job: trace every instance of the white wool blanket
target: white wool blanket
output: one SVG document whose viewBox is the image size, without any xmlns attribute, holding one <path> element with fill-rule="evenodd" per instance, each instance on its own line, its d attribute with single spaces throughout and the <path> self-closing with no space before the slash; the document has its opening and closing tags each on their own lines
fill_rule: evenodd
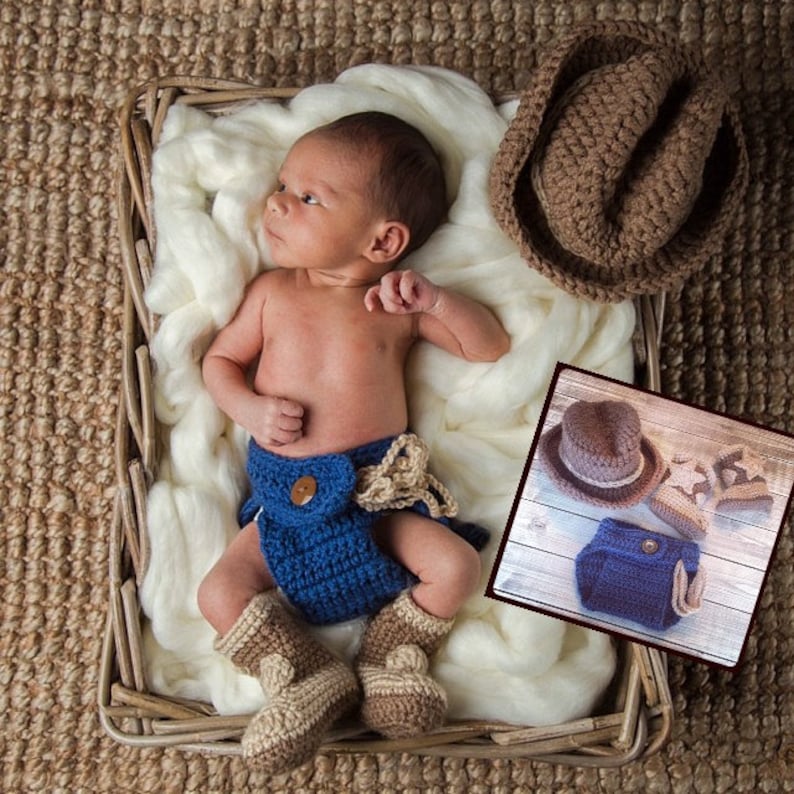
<svg viewBox="0 0 794 794">
<path fill-rule="evenodd" d="M 342 115 L 370 108 L 392 113 L 420 128 L 443 156 L 451 204 L 446 222 L 404 263 L 439 283 L 491 306 L 512 338 L 511 351 L 495 363 L 469 363 L 423 343 L 411 353 L 407 373 L 411 427 L 430 444 L 432 470 L 458 498 L 461 518 L 483 524 L 493 535 L 483 554 L 483 593 L 504 529 L 557 360 L 626 380 L 632 378 L 633 305 L 595 305 L 565 294 L 523 263 L 514 244 L 500 231 L 490 211 L 487 190 L 489 167 L 516 103 L 497 108 L 478 86 L 458 74 L 437 68 L 366 65 L 346 70 L 334 83 L 308 87 L 287 103 L 258 101 L 219 117 L 179 104 L 170 108 L 152 165 L 157 243 L 155 269 L 145 300 L 162 319 L 151 346 L 156 369 L 155 396 L 163 453 L 147 505 L 151 558 L 139 595 L 146 615 L 145 654 L 149 684 L 156 692 L 210 701 L 220 713 L 248 713 L 266 702 L 257 681 L 236 671 L 213 647 L 214 633 L 196 608 L 197 586 L 237 531 L 236 512 L 245 492 L 245 434 L 218 411 L 202 383 L 199 361 L 212 337 L 232 316 L 250 279 L 271 262 L 259 221 L 266 196 L 275 187 L 277 171 L 290 145 L 304 132 Z M 553 725 L 588 714 L 614 672 L 615 654 L 608 636 L 477 595 L 466 602 L 446 643 L 434 657 L 432 671 L 448 692 L 450 717 L 503 720 L 526 725 Z M 311 630 L 342 655 L 353 658 L 363 621 Z"/>
</svg>

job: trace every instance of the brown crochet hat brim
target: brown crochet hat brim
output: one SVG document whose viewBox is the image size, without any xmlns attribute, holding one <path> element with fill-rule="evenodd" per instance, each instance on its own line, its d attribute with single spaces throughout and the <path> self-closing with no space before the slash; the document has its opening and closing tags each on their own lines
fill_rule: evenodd
<svg viewBox="0 0 794 794">
<path fill-rule="evenodd" d="M 653 443 L 645 436 L 641 436 L 640 447 L 644 463 L 641 474 L 635 481 L 627 485 L 611 488 L 603 488 L 592 485 L 577 478 L 562 462 L 559 451 L 562 434 L 562 424 L 558 424 L 541 436 L 538 448 L 538 456 L 543 469 L 561 492 L 575 499 L 599 506 L 610 507 L 628 507 L 639 503 L 654 490 L 661 480 L 667 466 L 660 453 Z"/>
<path fill-rule="evenodd" d="M 531 176 L 532 161 L 538 147 L 542 145 L 544 124 L 556 102 L 582 74 L 648 47 L 669 47 L 691 62 L 692 74 L 702 75 L 704 67 L 669 34 L 640 23 L 609 21 L 580 26 L 567 33 L 541 56 L 493 161 L 490 176 L 490 194 L 493 213 L 502 230 L 516 243 L 522 256 L 529 265 L 569 293 L 595 301 L 608 302 L 661 291 L 677 286 L 717 252 L 733 221 L 748 180 L 748 160 L 741 126 L 734 103 L 726 101 L 721 123 L 705 165 L 702 190 L 685 222 L 668 243 L 644 260 L 624 266 L 584 259 L 563 247 L 552 231 Z"/>
</svg>

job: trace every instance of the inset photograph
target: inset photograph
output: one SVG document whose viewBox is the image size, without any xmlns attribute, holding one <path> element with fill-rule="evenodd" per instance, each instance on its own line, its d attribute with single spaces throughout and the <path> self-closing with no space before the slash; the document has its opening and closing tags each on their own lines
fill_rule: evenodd
<svg viewBox="0 0 794 794">
<path fill-rule="evenodd" d="M 741 657 L 794 488 L 794 437 L 689 405 L 567 365 L 558 364 L 486 592 L 488 596 L 726 668 L 735 668 Z"/>
</svg>

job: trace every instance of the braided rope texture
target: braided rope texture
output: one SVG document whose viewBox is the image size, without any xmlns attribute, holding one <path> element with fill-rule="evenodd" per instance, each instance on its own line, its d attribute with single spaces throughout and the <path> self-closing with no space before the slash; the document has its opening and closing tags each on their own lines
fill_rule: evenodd
<svg viewBox="0 0 794 794">
<path fill-rule="evenodd" d="M 395 440 L 381 463 L 358 470 L 356 489 L 351 499 L 366 510 L 402 509 L 418 502 L 424 502 L 431 517 L 454 516 L 458 513 L 457 503 L 450 491 L 428 471 L 429 450 L 426 444 L 413 433 L 404 433 Z"/>
<path fill-rule="evenodd" d="M 530 762 L 365 754 L 327 756 L 274 780 L 249 770 L 241 759 L 119 746 L 102 734 L 96 714 L 96 677 L 104 622 L 114 475 L 113 439 L 120 374 L 122 291 L 114 202 L 118 152 L 117 110 L 130 87 L 159 74 L 187 74 L 245 79 L 270 85 L 300 86 L 332 78 L 345 67 L 364 62 L 434 64 L 459 70 L 493 92 L 522 89 L 541 49 L 577 21 L 625 19 L 654 23 L 702 52 L 735 86 L 749 155 L 749 190 L 720 252 L 669 298 L 662 351 L 663 388 L 667 394 L 793 432 L 794 280 L 789 276 L 794 253 L 794 69 L 794 11 L 789 0 L 646 0 L 639 4 L 608 0 L 406 0 L 400 3 L 317 0 L 254 0 L 143 3 L 138 0 L 63 0 L 59 3 L 6 0 L 0 6 L 0 402 L 0 713 L 0 791 L 92 792 L 401 791 L 777 791 L 789 789 L 794 775 L 794 593 L 792 525 L 784 529 L 741 667 L 734 675 L 672 657 L 669 675 L 677 718 L 669 745 L 645 761 L 617 769 L 581 769 Z"/>
</svg>

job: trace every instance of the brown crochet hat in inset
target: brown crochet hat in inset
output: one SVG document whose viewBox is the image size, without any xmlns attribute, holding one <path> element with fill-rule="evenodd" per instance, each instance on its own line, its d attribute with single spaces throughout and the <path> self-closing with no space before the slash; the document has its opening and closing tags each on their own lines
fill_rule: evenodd
<svg viewBox="0 0 794 794">
<path fill-rule="evenodd" d="M 542 435 L 538 448 L 539 459 L 547 474 L 562 492 L 574 498 L 596 505 L 612 507 L 626 507 L 639 503 L 657 486 L 665 470 L 665 463 L 655 445 L 643 435 L 638 412 L 628 402 L 607 400 L 598 402 L 581 401 L 571 404 L 565 411 L 559 424 Z"/>
<path fill-rule="evenodd" d="M 743 135 L 735 109 L 721 80 L 670 36 L 648 25 L 626 22 L 602 22 L 575 28 L 545 53 L 534 72 L 494 159 L 490 177 L 491 203 L 496 219 L 530 265 L 565 290 L 585 298 L 607 301 L 668 289 L 692 273 L 715 253 L 735 213 L 746 185 L 748 168 Z"/>
</svg>

